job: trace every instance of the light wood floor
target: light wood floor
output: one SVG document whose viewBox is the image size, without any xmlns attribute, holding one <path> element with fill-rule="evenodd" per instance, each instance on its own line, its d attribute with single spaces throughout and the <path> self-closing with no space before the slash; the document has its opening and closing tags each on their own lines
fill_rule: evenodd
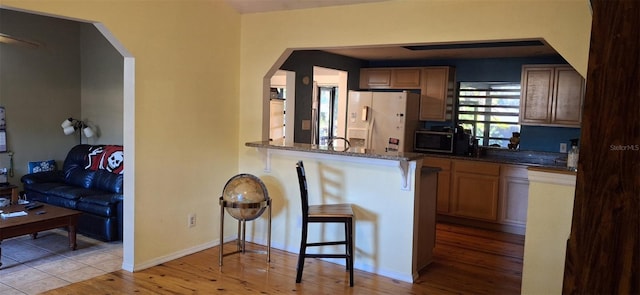
<svg viewBox="0 0 640 295">
<path fill-rule="evenodd" d="M 520 294 L 524 236 L 494 232 L 438 223 L 434 262 L 421 273 L 417 282 L 413 284 L 403 282 L 361 271 L 355 270 L 355 287 L 349 288 L 348 275 L 343 266 L 307 258 L 301 285 L 295 283 L 297 254 L 272 249 L 272 262 L 267 265 L 264 254 L 250 253 L 225 256 L 223 268 L 218 267 L 218 246 L 132 274 L 121 270 L 48 292 L 43 294 L 241 294 Z M 235 249 L 235 245 L 227 243 L 224 248 L 230 252 Z"/>
</svg>

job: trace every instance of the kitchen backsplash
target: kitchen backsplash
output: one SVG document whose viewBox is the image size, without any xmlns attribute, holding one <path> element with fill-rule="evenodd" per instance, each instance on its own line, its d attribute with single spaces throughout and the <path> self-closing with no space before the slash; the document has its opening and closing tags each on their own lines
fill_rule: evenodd
<svg viewBox="0 0 640 295">
<path fill-rule="evenodd" d="M 521 133 L 520 150 L 535 151 L 559 153 L 560 149 L 560 143 L 567 143 L 567 150 L 570 149 L 570 139 L 576 138 L 580 138 L 580 128 L 553 127 L 521 125 Z M 434 126 L 448 126 L 453 127 L 454 125 L 452 121 L 447 121 L 445 122 L 422 122 L 421 128 L 428 129 Z"/>
<path fill-rule="evenodd" d="M 521 125 L 521 133 L 520 150 L 529 150 L 551 152 L 559 152 L 561 143 L 567 143 L 567 151 L 570 147 L 570 139 L 576 138 L 580 138 L 580 128 L 553 127 L 535 126 Z"/>
</svg>

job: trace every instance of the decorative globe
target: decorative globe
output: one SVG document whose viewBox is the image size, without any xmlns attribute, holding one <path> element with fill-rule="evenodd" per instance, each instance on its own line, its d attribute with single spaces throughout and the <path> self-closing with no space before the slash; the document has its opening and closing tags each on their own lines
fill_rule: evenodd
<svg viewBox="0 0 640 295">
<path fill-rule="evenodd" d="M 260 217 L 266 208 L 266 202 L 269 198 L 267 190 L 263 182 L 256 176 L 249 174 L 238 174 L 227 181 L 222 194 L 222 198 L 226 203 L 226 210 L 230 215 L 239 220 L 245 220 L 249 221 Z"/>
</svg>

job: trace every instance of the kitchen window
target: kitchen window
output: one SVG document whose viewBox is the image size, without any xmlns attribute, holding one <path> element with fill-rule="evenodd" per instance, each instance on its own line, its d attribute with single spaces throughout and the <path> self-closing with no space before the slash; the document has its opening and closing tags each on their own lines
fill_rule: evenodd
<svg viewBox="0 0 640 295">
<path fill-rule="evenodd" d="M 506 148 L 508 144 L 513 132 L 520 132 L 519 117 L 520 95 L 520 82 L 460 82 L 458 89 L 458 108 L 457 116 L 458 124 L 462 125 L 464 129 L 469 129 L 482 146 L 492 146 Z"/>
</svg>

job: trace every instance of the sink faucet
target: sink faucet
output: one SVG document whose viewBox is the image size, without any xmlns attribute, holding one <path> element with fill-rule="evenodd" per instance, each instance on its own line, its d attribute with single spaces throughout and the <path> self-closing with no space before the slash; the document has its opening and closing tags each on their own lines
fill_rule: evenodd
<svg viewBox="0 0 640 295">
<path fill-rule="evenodd" d="M 333 137 L 328 141 L 328 145 L 329 147 L 333 147 L 333 140 L 339 139 L 344 141 L 346 144 L 345 150 L 343 151 L 347 151 L 351 146 L 350 142 L 345 138 L 343 137 Z"/>
</svg>

